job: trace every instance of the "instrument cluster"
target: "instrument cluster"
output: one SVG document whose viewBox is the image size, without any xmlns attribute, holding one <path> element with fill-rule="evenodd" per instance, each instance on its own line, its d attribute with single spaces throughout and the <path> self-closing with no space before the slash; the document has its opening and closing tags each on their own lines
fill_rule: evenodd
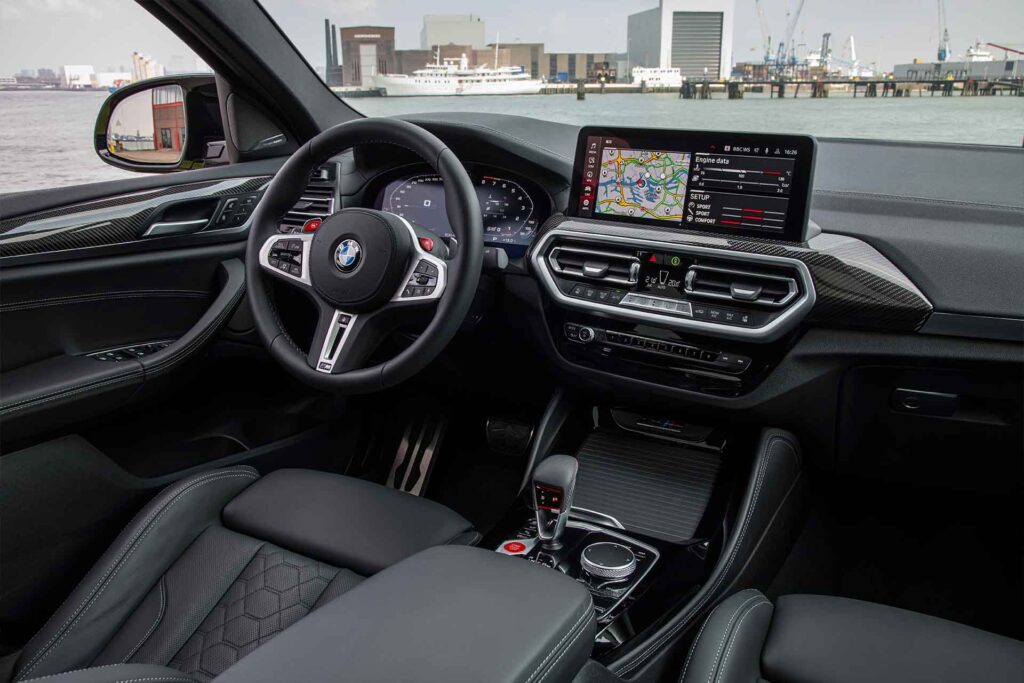
<svg viewBox="0 0 1024 683">
<path fill-rule="evenodd" d="M 469 172 L 480 203 L 484 228 L 484 241 L 487 246 L 503 247 L 511 258 L 522 256 L 533 239 L 539 227 L 550 214 L 550 201 L 544 193 L 524 179 L 509 177 L 505 174 L 477 169 Z M 403 175 L 392 179 L 381 187 L 376 196 L 375 208 L 399 215 L 449 241 L 455 238 L 447 218 L 443 180 L 438 174 L 427 171 Z"/>
</svg>

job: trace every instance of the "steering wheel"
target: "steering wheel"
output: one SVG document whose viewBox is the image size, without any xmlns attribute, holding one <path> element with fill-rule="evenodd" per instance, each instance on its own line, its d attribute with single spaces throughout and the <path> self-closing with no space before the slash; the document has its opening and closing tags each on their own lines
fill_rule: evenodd
<svg viewBox="0 0 1024 683">
<path fill-rule="evenodd" d="M 399 120 L 367 118 L 339 124 L 314 137 L 291 156 L 274 177 L 256 209 L 248 237 L 246 263 L 248 294 L 257 330 L 271 356 L 300 381 L 328 391 L 350 394 L 378 391 L 408 379 L 428 365 L 453 338 L 467 314 L 476 292 L 482 264 L 483 232 L 480 204 L 470 178 L 456 156 L 435 136 L 419 126 Z M 451 258 L 442 239 L 394 214 L 363 208 L 345 208 L 324 219 L 314 232 L 282 235 L 277 229 L 282 217 L 298 201 L 315 166 L 348 148 L 373 143 L 393 144 L 414 152 L 443 178 L 448 220 L 458 241 L 458 250 Z M 310 349 L 303 351 L 290 337 L 283 326 L 266 283 L 266 275 L 303 291 L 319 309 L 319 319 Z M 362 367 L 387 334 L 399 326 L 425 317 L 432 311 L 432 320 L 416 341 L 392 359 L 372 366 Z"/>
</svg>

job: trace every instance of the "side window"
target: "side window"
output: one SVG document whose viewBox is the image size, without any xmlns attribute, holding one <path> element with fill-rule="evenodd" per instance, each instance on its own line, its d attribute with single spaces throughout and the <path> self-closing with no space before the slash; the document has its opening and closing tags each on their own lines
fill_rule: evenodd
<svg viewBox="0 0 1024 683">
<path fill-rule="evenodd" d="M 136 172 L 105 163 L 98 154 L 95 137 L 98 116 L 106 99 L 145 79 L 196 74 L 212 79 L 211 69 L 168 29 L 134 1 L 126 0 L 91 0 L 87 2 L 37 2 L 33 0 L 0 0 L 0 109 L 4 121 L 0 129 L 0 145 L 5 161 L 0 193 L 51 188 L 139 176 Z M 185 115 L 185 104 L 192 104 L 180 86 L 167 85 L 121 99 L 120 111 L 111 111 L 104 153 L 119 159 L 131 159 L 144 163 L 177 162 L 188 145 L 190 128 Z"/>
</svg>

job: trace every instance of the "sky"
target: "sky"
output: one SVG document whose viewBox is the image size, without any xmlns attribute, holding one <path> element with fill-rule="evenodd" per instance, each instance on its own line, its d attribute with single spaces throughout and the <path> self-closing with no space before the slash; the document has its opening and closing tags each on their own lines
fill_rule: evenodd
<svg viewBox="0 0 1024 683">
<path fill-rule="evenodd" d="M 551 52 L 625 52 L 627 15 L 657 5 L 655 0 L 266 0 L 264 6 L 315 67 L 324 65 L 323 20 L 327 16 L 338 26 L 370 23 L 396 27 L 397 48 L 418 48 L 423 14 L 474 13 L 484 18 L 489 43 L 499 34 L 501 42 L 543 42 Z M 192 53 L 164 27 L 131 0 L 0 0 L 0 76 L 12 75 L 22 68 L 57 68 L 63 64 L 91 64 L 98 70 L 129 65 L 132 51 L 149 53 L 164 64 L 183 57 L 191 64 Z M 939 36 L 936 0 L 806 0 L 793 38 L 811 49 L 820 45 L 822 32 L 829 31 L 836 51 L 853 34 L 859 60 L 885 70 L 917 58 L 934 60 Z M 977 39 L 1024 49 L 1024 0 L 945 0 L 953 54 L 960 55 Z M 734 61 L 759 60 L 764 48 L 754 0 L 735 0 Z M 787 0 L 762 0 L 770 34 L 776 42 L 784 30 Z"/>
</svg>

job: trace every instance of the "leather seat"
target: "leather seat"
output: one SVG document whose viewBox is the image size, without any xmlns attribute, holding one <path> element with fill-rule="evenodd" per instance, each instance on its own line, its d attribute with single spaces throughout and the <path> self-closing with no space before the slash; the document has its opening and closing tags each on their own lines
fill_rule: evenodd
<svg viewBox="0 0 1024 683">
<path fill-rule="evenodd" d="M 262 478 L 250 467 L 233 467 L 193 475 L 164 489 L 133 519 L 55 613 L 26 646 L 14 668 L 14 680 L 21 681 L 78 670 L 46 679 L 50 681 L 100 682 L 137 680 L 174 683 L 210 680 L 292 624 L 375 573 L 425 548 L 445 544 L 474 544 L 479 538 L 465 519 L 437 503 L 357 479 L 309 470 L 278 470 Z"/>
<path fill-rule="evenodd" d="M 1024 680 L 1024 643 L 931 616 L 851 599 L 812 595 L 792 595 L 779 598 L 774 605 L 757 590 L 746 590 L 729 597 L 710 615 L 700 629 L 680 678 L 681 683 L 805 683 L 829 681 L 836 683 L 925 683 L 937 683 L 973 681 L 1019 683 Z"/>
</svg>

